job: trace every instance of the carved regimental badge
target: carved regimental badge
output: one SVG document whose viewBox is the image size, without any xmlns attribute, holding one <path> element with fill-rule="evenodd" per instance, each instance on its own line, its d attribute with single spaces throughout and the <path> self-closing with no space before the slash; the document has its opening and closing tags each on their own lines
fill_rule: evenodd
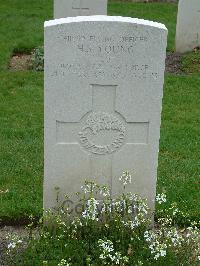
<svg viewBox="0 0 200 266">
<path fill-rule="evenodd" d="M 88 115 L 85 120 L 84 125 L 79 133 L 80 143 L 86 150 L 92 153 L 102 155 L 106 154 L 110 154 L 116 151 L 124 144 L 126 128 L 122 120 L 115 115 L 103 112 L 93 112 Z"/>
</svg>

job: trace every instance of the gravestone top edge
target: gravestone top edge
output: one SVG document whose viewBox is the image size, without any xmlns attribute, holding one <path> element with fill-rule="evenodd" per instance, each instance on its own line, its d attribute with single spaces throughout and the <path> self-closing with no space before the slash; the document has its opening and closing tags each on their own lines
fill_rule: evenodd
<svg viewBox="0 0 200 266">
<path fill-rule="evenodd" d="M 81 22 L 120 22 L 129 23 L 147 26 L 153 27 L 168 31 L 168 30 L 164 24 L 147 20 L 135 18 L 128 17 L 114 16 L 97 15 L 93 16 L 83 16 L 71 17 L 63 18 L 47 21 L 45 21 L 44 26 L 45 28 L 62 24 L 76 23 Z"/>
</svg>

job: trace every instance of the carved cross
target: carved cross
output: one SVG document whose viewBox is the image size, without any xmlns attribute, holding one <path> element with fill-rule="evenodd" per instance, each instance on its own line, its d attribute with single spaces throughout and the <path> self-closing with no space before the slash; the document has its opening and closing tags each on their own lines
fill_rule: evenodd
<svg viewBox="0 0 200 266">
<path fill-rule="evenodd" d="M 109 85 L 97 85 L 93 84 L 92 86 L 92 107 L 91 111 L 83 116 L 79 122 L 57 121 L 57 145 L 75 145 L 80 147 L 80 151 L 86 152 L 90 159 L 91 178 L 95 177 L 108 177 L 107 183 L 112 186 L 112 161 L 113 155 L 121 149 L 126 149 L 126 146 L 131 145 L 142 145 L 148 144 L 149 126 L 149 121 L 143 122 L 127 121 L 120 113 L 116 111 L 116 94 L 117 86 Z"/>
<path fill-rule="evenodd" d="M 89 8 L 85 2 L 85 0 L 73 0 L 72 7 L 73 10 L 75 10 L 79 11 L 79 15 L 83 14 L 82 13 L 82 12 L 90 10 L 89 9 Z"/>
</svg>

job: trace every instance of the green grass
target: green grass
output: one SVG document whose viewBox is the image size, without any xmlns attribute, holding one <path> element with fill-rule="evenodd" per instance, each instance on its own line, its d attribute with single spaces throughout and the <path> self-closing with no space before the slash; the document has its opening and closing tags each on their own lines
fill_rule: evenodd
<svg viewBox="0 0 200 266">
<path fill-rule="evenodd" d="M 38 73 L 27 72 L 15 73 L 0 73 L 0 100 L 1 104 L 0 113 L 0 122 L 1 126 L 0 131 L 1 149 L 0 170 L 0 190 L 4 190 L 9 189 L 9 193 L 4 194 L 0 194 L 0 216 L 6 219 L 10 217 L 17 219 L 32 214 L 37 215 L 41 214 L 42 192 L 43 153 L 43 76 Z"/>
<path fill-rule="evenodd" d="M 8 63 L 9 59 L 13 52 L 30 52 L 34 48 L 38 46 L 43 44 L 43 22 L 46 20 L 52 19 L 53 15 L 53 0 L 0 0 L 0 40 L 1 38 L 0 47 L 0 70 L 6 70 Z"/>
<path fill-rule="evenodd" d="M 52 19 L 53 15 L 53 0 L 0 0 L 0 36 L 1 40 L 0 45 L 0 70 L 6 70 L 9 59 L 13 51 L 18 52 L 24 51 L 29 52 L 34 48 L 43 44 L 43 21 Z M 166 24 L 170 31 L 169 34 L 168 50 L 173 50 L 174 46 L 174 39 L 176 19 L 176 15 L 177 5 L 171 4 L 165 4 L 155 3 L 151 4 L 137 3 L 127 3 L 110 1 L 108 10 L 110 15 L 120 15 L 148 19 L 161 22 Z"/>
<path fill-rule="evenodd" d="M 169 203 L 176 202 L 181 210 L 189 213 L 189 216 L 194 219 L 200 215 L 200 207 L 199 209 L 200 195 L 199 191 L 200 185 L 198 180 L 200 165 L 199 140 L 200 120 L 199 116 L 200 96 L 200 76 L 183 76 L 167 75 L 165 81 L 165 87 L 163 104 L 162 123 L 161 131 L 160 150 L 158 178 L 158 185 L 159 191 L 166 191 L 169 201 Z"/>
<path fill-rule="evenodd" d="M 187 73 L 190 74 L 197 73 L 195 74 L 200 74 L 200 51 L 197 52 L 187 53 L 183 56 L 182 61 L 182 70 Z"/>
<path fill-rule="evenodd" d="M 30 50 L 43 44 L 43 21 L 52 18 L 53 0 L 0 0 L 0 21 L 1 25 L 0 30 L 0 105 L 0 170 L 0 190 L 10 189 L 8 194 L 0 194 L 0 217 L 5 220 L 26 217 L 31 213 L 35 216 L 39 216 L 42 212 L 43 153 L 43 74 L 35 72 L 11 72 L 7 70 L 9 59 L 13 52 L 22 51 L 30 52 Z M 199 152 L 198 147 L 199 143 L 198 134 L 200 129 L 199 122 L 200 77 L 193 74 L 187 76 L 166 75 L 161 134 L 161 142 L 159 162 L 158 191 L 165 190 L 170 202 L 176 201 L 181 210 L 187 210 L 192 219 L 197 219 L 199 215 L 199 204 L 200 196 L 197 178 L 199 162 Z M 148 19 L 165 23 L 169 30 L 168 49 L 173 50 L 174 42 L 177 5 L 156 3 L 147 4 L 139 3 L 123 3 L 111 1 L 109 5 L 109 15 L 122 15 Z"/>
<path fill-rule="evenodd" d="M 151 20 L 165 24 L 169 31 L 168 40 L 168 45 L 167 50 L 172 51 L 174 50 L 175 42 L 176 19 L 177 10 L 177 6 L 176 4 L 164 3 L 147 3 L 149 4 L 141 3 L 128 3 L 117 1 L 111 1 L 109 7 L 109 14 L 112 15 L 116 15 L 132 17 Z"/>
</svg>

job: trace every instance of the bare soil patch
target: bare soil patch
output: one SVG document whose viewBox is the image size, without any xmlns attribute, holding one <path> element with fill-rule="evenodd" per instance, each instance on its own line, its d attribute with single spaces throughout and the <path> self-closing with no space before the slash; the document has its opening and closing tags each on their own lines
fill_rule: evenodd
<svg viewBox="0 0 200 266">
<path fill-rule="evenodd" d="M 8 238 L 7 240 L 7 236 L 10 234 L 12 235 L 14 234 L 20 236 L 21 238 L 28 237 L 28 230 L 23 227 L 18 227 L 6 226 L 1 228 L 0 229 L 0 265 L 3 266 L 8 266 L 6 258 L 6 254 L 8 245 L 10 242 Z"/>
<path fill-rule="evenodd" d="M 28 54 L 16 54 L 14 55 L 13 55 L 10 61 L 9 68 L 12 71 L 23 71 L 31 69 L 32 65 L 32 59 L 31 61 L 32 55 Z"/>
<path fill-rule="evenodd" d="M 183 72 L 181 68 L 182 56 L 182 54 L 178 53 L 167 53 L 166 60 L 166 72 L 169 73 L 179 74 L 183 74 Z"/>
</svg>

